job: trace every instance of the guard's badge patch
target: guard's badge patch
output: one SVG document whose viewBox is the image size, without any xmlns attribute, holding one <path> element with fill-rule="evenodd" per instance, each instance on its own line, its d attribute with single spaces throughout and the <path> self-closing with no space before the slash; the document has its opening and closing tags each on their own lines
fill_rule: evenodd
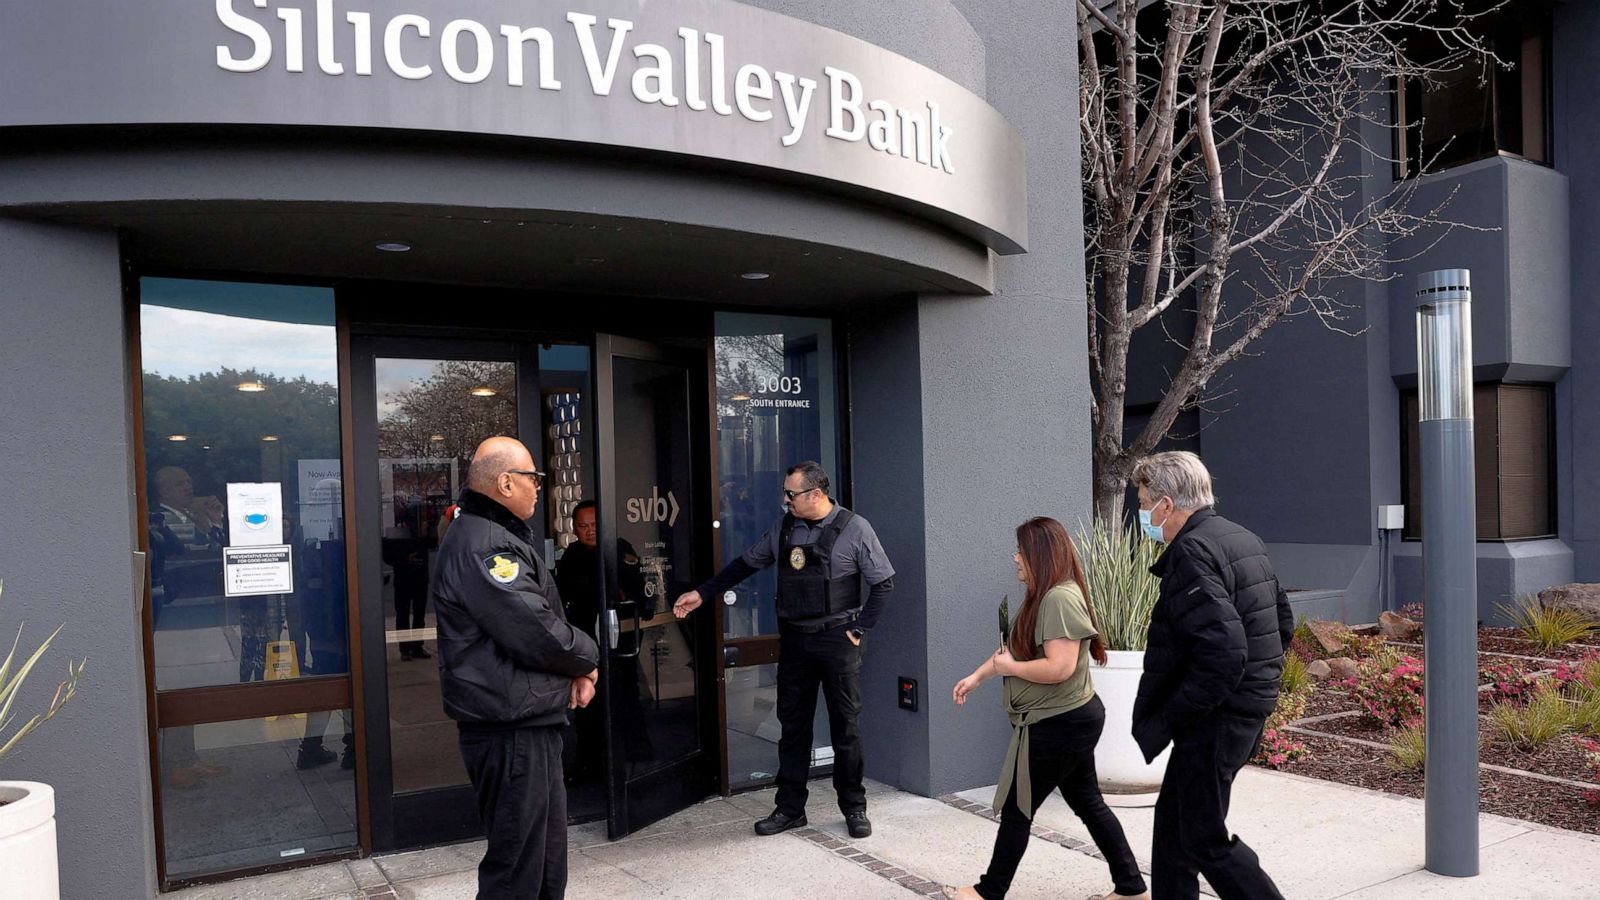
<svg viewBox="0 0 1600 900">
<path fill-rule="evenodd" d="M 798 571 L 804 569 L 806 564 L 806 557 L 804 549 L 800 547 L 793 547 L 789 557 L 789 563 L 794 570 Z"/>
<path fill-rule="evenodd" d="M 632 566 L 640 564 L 640 558 L 636 555 L 632 553 L 625 553 L 623 556 L 623 562 L 628 565 Z"/>
<path fill-rule="evenodd" d="M 496 555 L 484 560 L 489 576 L 501 584 L 509 584 L 516 579 L 520 571 L 520 566 L 518 562 L 501 555 Z"/>
</svg>

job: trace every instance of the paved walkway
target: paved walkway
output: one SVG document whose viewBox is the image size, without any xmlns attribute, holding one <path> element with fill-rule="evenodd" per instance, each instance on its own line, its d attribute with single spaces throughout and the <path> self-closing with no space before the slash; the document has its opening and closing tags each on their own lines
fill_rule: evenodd
<svg viewBox="0 0 1600 900">
<path fill-rule="evenodd" d="M 753 836 L 750 822 L 771 810 L 771 790 L 708 801 L 623 841 L 607 842 L 600 827 L 586 826 L 572 833 L 570 900 L 627 900 L 652 897 L 679 900 L 914 898 L 936 892 L 938 882 L 971 883 L 985 867 L 996 826 L 986 816 L 992 788 L 939 799 L 921 798 L 873 783 L 868 798 L 876 835 L 861 841 L 848 840 L 825 781 L 813 791 L 809 828 L 766 839 Z M 1600 895 L 1600 839 L 1487 815 L 1481 825 L 1483 875 L 1472 879 L 1442 878 L 1423 872 L 1423 807 L 1419 801 L 1248 767 L 1239 778 L 1229 825 L 1256 849 L 1289 900 L 1386 900 L 1390 898 L 1517 898 L 1521 900 L 1580 900 Z M 167 894 L 179 900 L 467 900 L 475 896 L 475 867 L 483 844 L 472 843 L 330 865 Z M 1084 829 L 1055 795 L 1036 817 L 1035 837 L 1010 896 L 1014 900 L 1072 900 L 1110 888 L 1103 862 L 1094 857 Z M 1117 810 L 1142 864 L 1149 858 L 1152 810 Z"/>
</svg>

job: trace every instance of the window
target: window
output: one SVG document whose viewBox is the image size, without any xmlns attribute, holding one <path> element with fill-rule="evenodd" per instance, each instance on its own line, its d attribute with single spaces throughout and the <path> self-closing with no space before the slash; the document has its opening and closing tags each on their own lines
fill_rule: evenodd
<svg viewBox="0 0 1600 900">
<path fill-rule="evenodd" d="M 348 698 L 349 661 L 337 347 L 333 290 L 325 288 L 145 277 L 140 281 L 139 341 L 151 619 L 162 821 L 163 873 L 170 880 L 341 852 L 356 847 L 354 753 Z"/>
<path fill-rule="evenodd" d="M 1542 3 L 1519 4 L 1482 19 L 1481 34 L 1504 65 L 1470 59 L 1426 84 L 1418 79 L 1402 80 L 1396 87 L 1395 111 L 1397 175 L 1402 178 L 1454 166 L 1503 153 L 1542 163 L 1550 163 L 1548 82 L 1549 12 Z M 1425 61 L 1431 41 L 1421 33 L 1412 44 Z"/>
<path fill-rule="evenodd" d="M 1474 391 L 1474 433 L 1477 521 L 1477 536 L 1480 541 L 1513 540 L 1550 536 L 1556 532 L 1551 475 L 1554 469 L 1552 429 L 1553 392 L 1548 385 L 1490 384 L 1478 384 Z M 1418 395 L 1414 389 L 1402 393 L 1403 489 L 1407 508 L 1403 537 L 1410 540 L 1421 539 L 1421 482 Z"/>
</svg>

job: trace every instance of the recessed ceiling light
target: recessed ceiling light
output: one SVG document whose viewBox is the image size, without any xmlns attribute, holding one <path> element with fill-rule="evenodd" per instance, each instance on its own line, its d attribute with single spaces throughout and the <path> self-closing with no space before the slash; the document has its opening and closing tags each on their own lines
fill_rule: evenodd
<svg viewBox="0 0 1600 900">
<path fill-rule="evenodd" d="M 376 249 L 384 252 L 401 253 L 410 251 L 412 249 L 411 245 L 403 242 L 393 241 L 385 241 L 375 244 Z"/>
<path fill-rule="evenodd" d="M 435 434 L 430 437 L 431 442 L 443 442 L 445 439 L 443 435 L 439 434 Z"/>
<path fill-rule="evenodd" d="M 746 280 L 750 280 L 755 281 L 764 280 L 770 277 L 770 273 L 756 271 L 742 273 L 740 277 Z"/>
<path fill-rule="evenodd" d="M 169 442 L 185 442 L 189 439 L 187 435 L 181 434 L 173 434 L 168 437 Z"/>
<path fill-rule="evenodd" d="M 275 435 L 263 435 L 261 439 L 264 442 L 275 442 L 279 441 L 279 437 Z"/>
<path fill-rule="evenodd" d="M 499 391 L 487 386 L 478 386 L 470 389 L 469 394 L 475 397 L 489 397 L 496 396 Z"/>
<path fill-rule="evenodd" d="M 742 391 L 731 395 L 730 399 L 733 401 L 747 401 L 751 399 L 751 396 L 747 393 Z"/>
<path fill-rule="evenodd" d="M 237 384 L 237 390 L 241 392 L 252 393 L 266 392 L 267 388 L 261 381 L 246 381 Z"/>
</svg>

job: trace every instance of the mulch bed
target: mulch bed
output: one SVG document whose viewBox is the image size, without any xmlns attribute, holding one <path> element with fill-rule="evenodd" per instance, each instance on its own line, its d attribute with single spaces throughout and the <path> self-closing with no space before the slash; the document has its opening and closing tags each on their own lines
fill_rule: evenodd
<svg viewBox="0 0 1600 900">
<path fill-rule="evenodd" d="M 1600 835 L 1600 811 L 1589 807 L 1576 788 L 1482 769 L 1480 773 L 1480 811 L 1560 828 Z M 1337 738 L 1300 735 L 1312 754 L 1287 766 L 1285 772 L 1417 798 L 1423 795 L 1424 780 L 1421 772 L 1396 772 L 1389 767 L 1387 751 L 1350 743 Z"/>
<path fill-rule="evenodd" d="M 1486 716 L 1492 696 L 1486 691 L 1480 693 L 1480 763 L 1531 773 L 1527 776 L 1480 769 L 1480 808 L 1486 812 L 1600 836 L 1600 810 L 1588 805 L 1577 786 L 1541 780 L 1535 774 L 1588 784 L 1596 782 L 1583 753 L 1569 736 L 1559 737 L 1536 752 L 1526 754 L 1509 746 L 1493 729 Z M 1365 715 L 1352 691 L 1323 681 L 1308 699 L 1304 715 L 1295 725 L 1321 734 L 1294 734 L 1312 753 L 1284 767 L 1287 772 L 1412 797 L 1422 797 L 1425 780 L 1421 772 L 1398 772 L 1390 767 L 1391 752 L 1357 742 L 1364 741 L 1387 745 L 1393 732 Z M 1552 670 L 1561 663 L 1600 652 L 1600 635 L 1547 652 L 1512 629 L 1483 627 L 1479 631 L 1480 665 L 1509 661 L 1528 671 Z M 1390 645 L 1410 656 L 1425 656 L 1420 640 L 1416 643 L 1394 642 Z M 1310 721 L 1319 717 L 1351 712 L 1356 714 Z"/>
</svg>

